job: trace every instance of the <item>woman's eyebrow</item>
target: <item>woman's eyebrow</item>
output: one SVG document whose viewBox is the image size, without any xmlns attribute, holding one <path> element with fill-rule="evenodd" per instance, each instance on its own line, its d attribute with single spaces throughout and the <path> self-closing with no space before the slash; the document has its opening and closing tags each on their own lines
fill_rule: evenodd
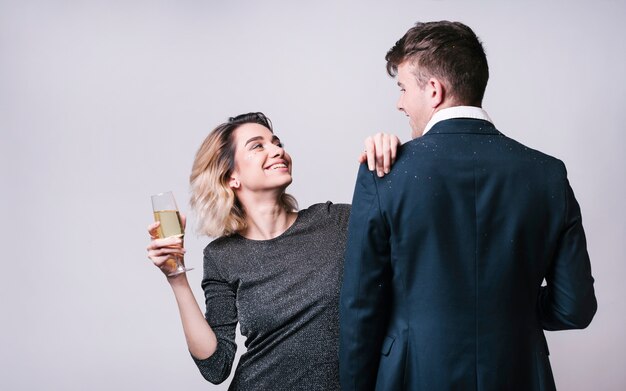
<svg viewBox="0 0 626 391">
<path fill-rule="evenodd" d="M 257 141 L 257 140 L 261 140 L 264 138 L 261 136 L 256 136 L 254 137 L 253 137 L 246 141 L 245 145 L 247 146 L 250 142 Z"/>
</svg>

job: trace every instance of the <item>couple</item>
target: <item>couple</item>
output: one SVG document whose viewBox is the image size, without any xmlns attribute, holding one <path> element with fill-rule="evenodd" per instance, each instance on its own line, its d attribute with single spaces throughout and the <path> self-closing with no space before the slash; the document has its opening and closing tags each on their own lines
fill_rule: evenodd
<svg viewBox="0 0 626 391">
<path fill-rule="evenodd" d="M 168 279 L 176 297 L 190 354 L 207 380 L 218 384 L 229 376 L 235 351 L 235 326 L 239 322 L 248 350 L 239 363 L 230 390 L 555 390 L 543 330 L 586 328 L 596 311 L 596 301 L 579 208 L 568 182 L 563 162 L 512 141 L 497 130 L 480 106 L 489 74 L 483 47 L 471 29 L 458 22 L 416 23 L 387 54 L 387 72 L 398 79 L 401 95 L 397 107 L 409 117 L 413 140 L 402 146 L 390 172 L 387 167 L 395 158 L 395 138 L 383 135 L 368 153 L 383 156 L 359 171 L 352 206 L 321 203 L 296 213 L 295 200 L 284 192 L 291 181 L 291 159 L 272 131 L 271 123 L 260 113 L 238 116 L 217 127 L 199 148 L 191 175 L 192 205 L 198 214 L 201 232 L 219 237 L 205 248 L 203 287 L 206 299 L 206 314 L 201 313 L 184 274 Z M 153 239 L 148 248 L 150 258 L 162 268 L 170 255 L 185 253 L 180 238 L 155 239 L 155 223 L 148 228 Z"/>
</svg>

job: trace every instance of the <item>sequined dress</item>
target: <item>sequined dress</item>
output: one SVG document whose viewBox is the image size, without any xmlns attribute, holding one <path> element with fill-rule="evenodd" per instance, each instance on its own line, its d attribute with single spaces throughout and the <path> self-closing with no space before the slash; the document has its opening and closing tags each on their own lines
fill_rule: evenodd
<svg viewBox="0 0 626 391">
<path fill-rule="evenodd" d="M 299 211 L 297 219 L 282 235 L 270 240 L 250 240 L 238 235 L 216 239 L 204 249 L 204 272 L 202 285 L 206 301 L 206 319 L 216 334 L 218 341 L 217 351 L 208 359 L 200 360 L 193 358 L 203 376 L 212 383 L 221 383 L 229 376 L 236 350 L 235 329 L 237 322 L 246 341 L 247 352 L 241 357 L 229 390 L 315 390 L 326 391 L 339 390 L 338 365 L 338 302 L 343 269 L 343 261 L 350 205 L 327 202 Z"/>
</svg>

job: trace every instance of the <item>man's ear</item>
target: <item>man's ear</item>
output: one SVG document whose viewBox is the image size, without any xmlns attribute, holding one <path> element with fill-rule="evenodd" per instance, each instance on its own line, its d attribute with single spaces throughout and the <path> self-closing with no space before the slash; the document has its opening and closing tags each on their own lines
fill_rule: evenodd
<svg viewBox="0 0 626 391">
<path fill-rule="evenodd" d="M 446 88 L 444 84 L 437 78 L 431 77 L 427 83 L 427 97 L 430 101 L 430 106 L 433 108 L 437 108 L 445 102 L 446 96 Z"/>
</svg>

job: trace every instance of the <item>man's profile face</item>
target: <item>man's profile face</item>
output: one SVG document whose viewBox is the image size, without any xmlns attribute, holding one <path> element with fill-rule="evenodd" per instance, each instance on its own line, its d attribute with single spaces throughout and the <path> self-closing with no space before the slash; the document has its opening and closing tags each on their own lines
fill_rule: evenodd
<svg viewBox="0 0 626 391">
<path fill-rule="evenodd" d="M 433 109 L 429 106 L 427 98 L 425 88 L 419 86 L 415 74 L 415 66 L 408 61 L 405 61 L 398 66 L 397 83 L 400 88 L 401 93 L 397 103 L 397 108 L 409 117 L 409 123 L 412 130 L 411 137 L 416 138 L 421 136 L 427 123 L 432 115 Z"/>
</svg>

